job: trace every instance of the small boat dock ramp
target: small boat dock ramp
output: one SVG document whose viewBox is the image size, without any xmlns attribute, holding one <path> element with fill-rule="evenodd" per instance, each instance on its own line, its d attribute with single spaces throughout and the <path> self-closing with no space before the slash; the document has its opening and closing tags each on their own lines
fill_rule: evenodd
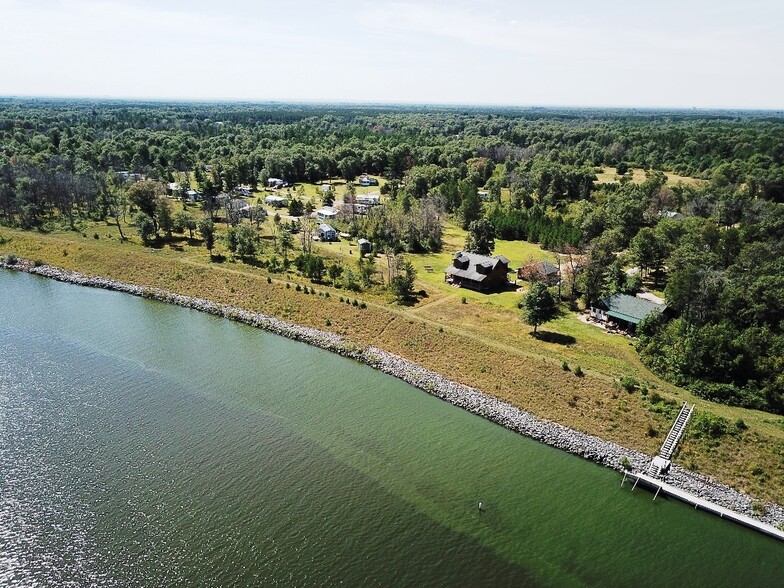
<svg viewBox="0 0 784 588">
<path fill-rule="evenodd" d="M 670 467 L 672 457 L 683 435 L 694 410 L 694 405 L 690 406 L 684 402 L 676 419 L 663 443 L 658 455 L 653 458 L 645 473 L 626 472 L 620 486 L 623 486 L 627 478 L 634 479 L 632 491 L 636 488 L 639 483 L 655 491 L 653 501 L 662 493 L 692 505 L 695 509 L 699 508 L 753 529 L 780 540 L 784 541 L 784 531 L 777 528 L 694 495 L 669 484 L 665 481 Z"/>
</svg>

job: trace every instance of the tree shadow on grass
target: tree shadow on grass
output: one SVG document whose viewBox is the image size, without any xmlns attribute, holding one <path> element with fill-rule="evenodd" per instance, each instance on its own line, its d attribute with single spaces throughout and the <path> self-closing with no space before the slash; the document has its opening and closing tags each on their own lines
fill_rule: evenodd
<svg viewBox="0 0 784 588">
<path fill-rule="evenodd" d="M 576 343 L 576 338 L 570 335 L 546 331 L 539 331 L 535 333 L 531 332 L 531 336 L 539 340 L 560 345 L 571 345 Z"/>
<path fill-rule="evenodd" d="M 396 301 L 398 305 L 402 306 L 411 307 L 415 306 L 422 300 L 429 297 L 429 296 L 424 290 L 420 290 L 411 294 L 403 299 L 399 299 Z"/>
</svg>

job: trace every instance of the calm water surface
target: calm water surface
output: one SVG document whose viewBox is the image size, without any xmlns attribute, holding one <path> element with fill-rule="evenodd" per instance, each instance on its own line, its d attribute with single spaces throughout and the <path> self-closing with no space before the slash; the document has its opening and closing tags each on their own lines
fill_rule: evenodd
<svg viewBox="0 0 784 588">
<path fill-rule="evenodd" d="M 369 368 L 331 354 L 214 317 L 121 294 L 83 288 L 0 270 L 0 584 L 6 586 L 305 586 L 476 585 L 783 586 L 784 545 L 681 504 L 621 487 L 618 474 L 516 435 Z"/>
</svg>

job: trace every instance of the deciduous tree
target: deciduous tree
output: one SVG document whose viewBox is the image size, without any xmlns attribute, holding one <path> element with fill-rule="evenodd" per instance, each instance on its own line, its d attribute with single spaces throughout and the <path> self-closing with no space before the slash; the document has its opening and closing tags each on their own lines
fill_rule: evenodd
<svg viewBox="0 0 784 588">
<path fill-rule="evenodd" d="M 201 220 L 198 226 L 198 229 L 201 235 L 205 245 L 209 253 L 210 257 L 212 257 L 212 253 L 215 241 L 215 230 L 213 221 L 208 218 Z"/>
<path fill-rule="evenodd" d="M 556 301 L 543 282 L 534 282 L 531 286 L 523 301 L 523 318 L 526 323 L 534 327 L 534 334 L 536 334 L 538 326 L 555 318 L 557 311 Z"/>
</svg>

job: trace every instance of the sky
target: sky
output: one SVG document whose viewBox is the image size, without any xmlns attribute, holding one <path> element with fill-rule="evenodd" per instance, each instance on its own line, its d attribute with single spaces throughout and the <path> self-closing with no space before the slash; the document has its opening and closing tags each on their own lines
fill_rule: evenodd
<svg viewBox="0 0 784 588">
<path fill-rule="evenodd" d="M 363 102 L 545 106 L 598 106 L 784 109 L 784 0 L 753 0 L 624 0 L 415 1 L 197 0 L 0 0 L 0 96 L 39 96 L 336 102 Z"/>
</svg>

